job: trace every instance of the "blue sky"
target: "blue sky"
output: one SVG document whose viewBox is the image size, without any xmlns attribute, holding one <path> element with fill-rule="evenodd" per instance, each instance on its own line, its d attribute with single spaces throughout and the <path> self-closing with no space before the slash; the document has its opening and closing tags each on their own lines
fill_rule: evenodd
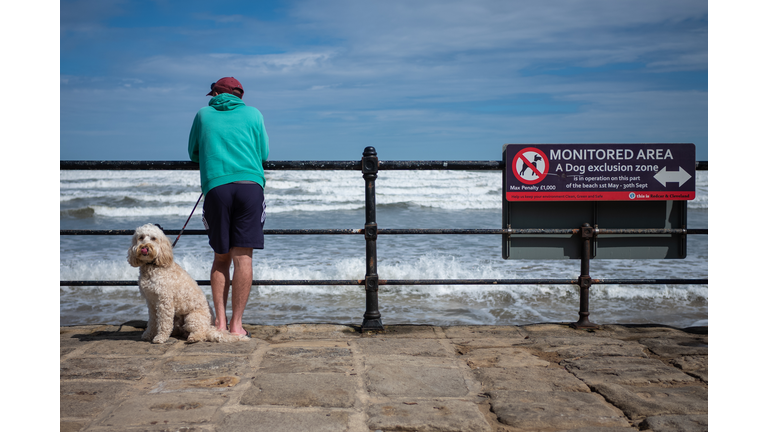
<svg viewBox="0 0 768 432">
<path fill-rule="evenodd" d="M 244 101 L 262 111 L 270 139 L 271 160 L 357 160 L 366 146 L 375 145 L 381 160 L 500 160 L 504 143 L 588 143 L 691 142 L 697 145 L 697 160 L 708 160 L 708 7 L 706 1 L 429 1 L 65 1 L 60 2 L 60 159 L 153 160 L 186 160 L 187 137 L 196 110 L 207 105 L 210 83 L 224 76 L 235 76 L 245 87 Z"/>
</svg>

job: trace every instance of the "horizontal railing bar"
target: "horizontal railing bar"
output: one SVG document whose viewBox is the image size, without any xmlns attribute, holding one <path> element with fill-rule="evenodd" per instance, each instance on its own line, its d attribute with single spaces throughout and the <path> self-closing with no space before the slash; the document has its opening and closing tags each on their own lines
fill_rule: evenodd
<svg viewBox="0 0 768 432">
<path fill-rule="evenodd" d="M 60 164 L 60 170 L 199 170 L 199 164 L 189 161 L 114 161 L 92 160 L 62 160 Z M 380 160 L 378 170 L 504 170 L 504 161 L 385 161 Z M 361 161 L 267 161 L 262 164 L 265 170 L 355 170 L 359 172 L 362 168 Z M 708 161 L 697 161 L 695 170 L 708 170 Z"/>
<path fill-rule="evenodd" d="M 379 160 L 379 170 L 501 170 L 505 167 L 503 161 L 385 161 Z"/>
<path fill-rule="evenodd" d="M 384 235 L 448 234 L 481 235 L 495 234 L 516 235 L 549 234 L 555 235 L 560 234 L 579 234 L 581 229 L 378 229 L 377 234 Z M 331 235 L 364 234 L 364 229 L 273 229 L 264 231 L 264 235 L 314 235 L 327 234 Z M 708 229 L 595 229 L 595 234 L 708 234 Z M 133 235 L 134 230 L 60 230 L 60 235 Z M 207 235 L 206 231 L 198 229 L 183 230 L 185 235 Z M 178 235 L 182 231 L 177 229 L 163 229 L 165 235 Z"/>
<path fill-rule="evenodd" d="M 543 234 L 580 234 L 581 228 L 575 229 L 379 229 L 377 234 L 392 235 L 427 234 L 495 234 L 518 235 Z M 594 229 L 595 235 L 600 234 L 708 234 L 708 229 Z"/>
<path fill-rule="evenodd" d="M 364 285 L 365 280 L 265 280 L 253 280 L 251 284 L 256 286 L 271 285 L 282 286 L 299 285 Z M 89 281 L 60 281 L 60 286 L 138 286 L 137 280 L 131 281 L 101 281 L 97 280 Z M 197 285 L 210 286 L 210 280 L 197 280 Z"/>
<path fill-rule="evenodd" d="M 708 229 L 604 229 L 596 228 L 594 231 L 596 235 L 603 234 L 708 234 Z"/>
<path fill-rule="evenodd" d="M 199 170 L 199 164 L 191 161 L 107 161 L 65 160 L 60 162 L 60 170 Z M 262 164 L 264 168 L 270 170 L 355 170 L 359 171 L 362 169 L 361 160 L 356 161 L 267 161 Z"/>
<path fill-rule="evenodd" d="M 378 235 L 400 235 L 423 234 L 469 234 L 473 235 L 494 234 L 576 234 L 580 232 L 580 229 L 378 229 Z"/>
<path fill-rule="evenodd" d="M 543 285 L 558 285 L 579 284 L 579 279 L 449 279 L 445 280 L 437 279 L 407 280 L 391 280 L 379 279 L 379 285 L 487 285 L 491 284 L 508 285 L 528 285 L 532 284 Z M 591 279 L 592 284 L 707 284 L 708 279 L 598 279 Z"/>
<path fill-rule="evenodd" d="M 379 279 L 379 285 L 579 285 L 578 279 L 433 279 L 411 280 L 393 280 Z M 607 285 L 611 284 L 628 285 L 637 284 L 641 285 L 660 284 L 708 284 L 708 279 L 591 279 L 592 284 L 602 284 Z M 259 286 L 322 285 L 364 285 L 366 280 L 253 280 L 252 285 Z M 60 281 L 60 286 L 138 286 L 138 281 L 82 281 Z M 211 280 L 197 280 L 198 285 L 209 286 Z"/>
<path fill-rule="evenodd" d="M 189 161 L 115 161 L 93 160 L 60 160 L 60 170 L 199 170 L 199 164 Z"/>
<path fill-rule="evenodd" d="M 263 168 L 267 170 L 350 170 L 361 171 L 362 169 L 361 160 L 356 161 L 267 161 L 263 163 Z"/>
<path fill-rule="evenodd" d="M 591 284 L 613 285 L 636 284 L 650 285 L 657 284 L 708 284 L 708 279 L 688 279 L 684 280 L 680 279 L 591 279 Z M 684 281 L 686 282 L 679 282 Z"/>
<path fill-rule="evenodd" d="M 364 234 L 364 229 L 274 229 L 272 230 L 264 230 L 264 235 L 305 235 L 328 234 Z M 136 230 L 129 229 L 127 230 L 60 230 L 60 235 L 132 235 Z M 200 229 L 187 229 L 183 231 L 184 235 L 206 235 L 207 231 Z M 178 229 L 162 229 L 166 235 L 178 235 L 182 231 Z"/>
</svg>

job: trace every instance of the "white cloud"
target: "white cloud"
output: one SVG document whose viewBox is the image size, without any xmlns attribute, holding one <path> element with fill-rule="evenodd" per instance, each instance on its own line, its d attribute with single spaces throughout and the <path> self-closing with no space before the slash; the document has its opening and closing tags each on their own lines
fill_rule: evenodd
<svg viewBox="0 0 768 432">
<path fill-rule="evenodd" d="M 244 76 L 254 75 L 265 76 L 274 75 L 297 74 L 315 71 L 323 67 L 328 60 L 333 56 L 333 52 L 296 52 L 284 54 L 250 55 L 238 54 L 210 54 L 190 55 L 178 57 L 167 55 L 159 55 L 148 58 L 135 65 L 131 70 L 135 73 L 163 76 L 187 77 L 191 78 L 204 77 L 209 78 L 221 75 Z"/>
</svg>

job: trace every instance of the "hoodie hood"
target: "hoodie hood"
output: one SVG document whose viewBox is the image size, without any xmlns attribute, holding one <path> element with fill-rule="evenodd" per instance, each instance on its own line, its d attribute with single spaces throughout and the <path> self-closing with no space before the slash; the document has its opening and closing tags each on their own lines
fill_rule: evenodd
<svg viewBox="0 0 768 432">
<path fill-rule="evenodd" d="M 244 102 L 238 97 L 234 95 L 227 93 L 223 93 L 214 97 L 209 101 L 209 105 L 219 111 L 228 111 L 233 110 L 241 106 L 245 106 Z"/>
</svg>

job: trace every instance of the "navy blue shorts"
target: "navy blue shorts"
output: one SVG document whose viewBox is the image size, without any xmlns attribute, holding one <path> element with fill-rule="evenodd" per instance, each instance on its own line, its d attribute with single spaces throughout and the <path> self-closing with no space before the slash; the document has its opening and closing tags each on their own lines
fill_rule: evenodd
<svg viewBox="0 0 768 432">
<path fill-rule="evenodd" d="M 211 189 L 205 196 L 203 208 L 203 222 L 207 231 L 210 245 L 217 254 L 227 254 L 232 247 L 241 247 L 263 249 L 264 245 L 263 225 L 266 217 L 264 195 L 262 186 L 256 183 L 244 184 L 229 183 Z"/>
</svg>

